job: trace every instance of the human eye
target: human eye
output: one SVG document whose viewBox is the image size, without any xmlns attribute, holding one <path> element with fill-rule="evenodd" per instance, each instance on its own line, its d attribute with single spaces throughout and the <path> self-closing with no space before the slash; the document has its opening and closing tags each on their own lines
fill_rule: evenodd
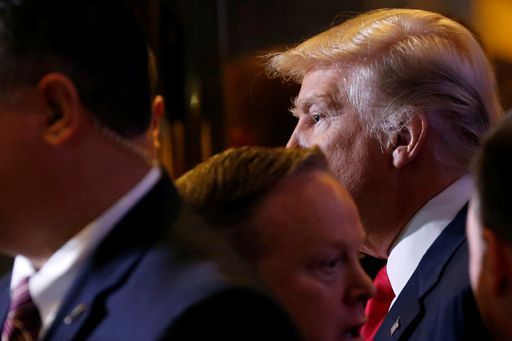
<svg viewBox="0 0 512 341">
<path fill-rule="evenodd" d="M 318 261 L 315 271 L 316 276 L 321 280 L 325 282 L 329 282 L 329 281 L 334 279 L 339 274 L 347 260 L 343 254 L 324 258 Z"/>
<path fill-rule="evenodd" d="M 323 265 L 324 269 L 328 270 L 332 270 L 339 266 L 342 262 L 342 258 L 341 257 L 337 257 L 337 258 L 330 259 L 326 261 L 325 262 Z"/>
<path fill-rule="evenodd" d="M 315 124 L 320 123 L 325 117 L 326 116 L 322 113 L 317 111 L 310 113 L 310 117 L 314 125 Z"/>
<path fill-rule="evenodd" d="M 311 113 L 311 117 L 314 122 L 317 123 L 321 120 L 321 115 L 317 113 L 313 113 L 312 115 Z"/>
<path fill-rule="evenodd" d="M 315 104 L 309 108 L 308 113 L 312 123 L 315 125 L 321 123 L 327 122 L 327 118 L 329 118 L 335 116 L 335 113 L 330 106 L 322 104 L 317 105 Z"/>
</svg>

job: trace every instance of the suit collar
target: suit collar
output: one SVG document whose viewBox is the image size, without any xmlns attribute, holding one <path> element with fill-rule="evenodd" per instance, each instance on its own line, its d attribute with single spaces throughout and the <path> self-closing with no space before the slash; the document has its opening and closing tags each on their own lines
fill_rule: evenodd
<svg viewBox="0 0 512 341">
<path fill-rule="evenodd" d="M 180 207 L 180 201 L 176 191 L 167 175 L 163 175 L 156 185 L 127 213 L 100 245 L 78 276 L 67 295 L 53 323 L 45 337 L 47 339 L 59 339 L 60 335 L 66 335 L 65 338 L 74 339 L 86 322 L 91 323 L 96 318 L 100 319 L 106 313 L 99 308 L 106 294 L 122 282 L 155 241 L 163 236 L 165 227 L 170 225 L 177 215 Z M 93 311 L 95 316 L 91 316 Z"/>
<path fill-rule="evenodd" d="M 2 302 L 2 304 L 0 304 L 0 320 L 2 323 L 2 327 L 8 312 L 10 304 L 10 282 L 12 274 L 13 273 L 9 273 L 2 278 L 0 282 L 0 302 Z"/>
<path fill-rule="evenodd" d="M 390 339 L 391 335 L 395 339 L 399 339 L 407 329 L 407 327 L 413 323 L 419 315 L 422 309 L 422 300 L 439 281 L 447 264 L 456 251 L 461 247 L 465 240 L 465 222 L 467 209 L 467 205 L 465 205 L 450 224 L 446 227 L 442 233 L 428 250 L 410 279 L 385 318 L 377 334 L 375 339 Z"/>
<path fill-rule="evenodd" d="M 466 239 L 465 232 L 465 226 L 467 211 L 467 203 L 459 212 L 454 220 L 450 224 L 427 252 L 420 263 L 417 271 L 419 280 L 418 287 L 418 293 L 419 297 L 423 297 L 440 279 L 444 270 L 445 265 L 456 251 Z"/>
<path fill-rule="evenodd" d="M 469 200 L 474 187 L 473 182 L 470 176 L 464 176 L 453 183 L 426 203 L 410 220 L 392 247 L 387 264 L 387 270 L 390 282 L 397 297 L 405 286 L 418 266 L 420 262 L 434 242 L 440 236 L 442 232 L 455 218 L 460 211 Z"/>
</svg>

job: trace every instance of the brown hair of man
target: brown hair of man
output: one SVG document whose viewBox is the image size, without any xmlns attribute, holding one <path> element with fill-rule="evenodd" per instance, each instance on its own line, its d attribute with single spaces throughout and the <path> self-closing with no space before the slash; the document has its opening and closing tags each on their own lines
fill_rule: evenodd
<svg viewBox="0 0 512 341">
<path fill-rule="evenodd" d="M 185 174 L 176 181 L 177 188 L 184 199 L 215 228 L 226 234 L 236 251 L 248 260 L 253 261 L 258 259 L 263 254 L 263 244 L 251 221 L 251 217 L 264 197 L 282 180 L 291 175 L 313 169 L 328 170 L 326 160 L 319 148 L 301 149 L 268 148 L 251 146 L 247 147 L 229 149 L 212 157 Z"/>
</svg>

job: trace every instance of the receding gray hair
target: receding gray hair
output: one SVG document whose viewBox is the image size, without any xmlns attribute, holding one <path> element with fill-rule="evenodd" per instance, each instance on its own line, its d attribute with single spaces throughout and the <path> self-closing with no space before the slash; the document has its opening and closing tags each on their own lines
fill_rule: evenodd
<svg viewBox="0 0 512 341">
<path fill-rule="evenodd" d="M 462 25 L 439 14 L 422 10 L 404 9 L 381 9 L 362 14 L 311 38 L 296 47 L 284 52 L 271 55 L 268 64 L 269 74 L 301 83 L 306 72 L 323 68 L 338 68 L 342 76 L 337 90 L 345 90 L 348 103 L 359 115 L 362 123 L 369 135 L 378 137 L 384 147 L 388 146 L 392 137 L 402 129 L 417 112 L 424 112 L 429 122 L 432 145 L 439 161 L 450 174 L 459 175 L 467 173 L 471 159 L 482 137 L 492 123 L 500 119 L 503 114 L 498 98 L 495 78 L 491 67 L 480 45 L 470 31 Z"/>
</svg>

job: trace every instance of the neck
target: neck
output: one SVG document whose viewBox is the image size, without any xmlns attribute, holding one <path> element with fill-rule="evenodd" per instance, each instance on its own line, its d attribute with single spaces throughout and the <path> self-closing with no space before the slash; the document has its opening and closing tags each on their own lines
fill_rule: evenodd
<svg viewBox="0 0 512 341">
<path fill-rule="evenodd" d="M 385 195 L 371 198 L 368 202 L 364 202 L 359 205 L 363 224 L 367 232 L 367 240 L 363 248 L 363 252 L 375 257 L 385 259 L 389 256 L 392 245 L 405 228 L 407 224 L 410 220 L 427 202 L 453 183 L 457 179 L 441 176 L 430 169 L 430 172 L 412 173 L 408 176 L 405 174 L 398 175 L 392 185 L 386 190 Z"/>
<path fill-rule="evenodd" d="M 70 153 L 61 154 L 57 156 L 47 170 L 48 177 L 39 192 L 40 198 L 24 217 L 15 221 L 18 234 L 11 237 L 8 251 L 12 254 L 22 254 L 31 260 L 36 268 L 40 268 L 52 254 L 87 225 L 112 206 L 118 199 L 124 195 L 139 182 L 150 169 L 150 164 L 140 156 L 104 139 L 88 141 L 87 147 L 78 148 Z"/>
</svg>

